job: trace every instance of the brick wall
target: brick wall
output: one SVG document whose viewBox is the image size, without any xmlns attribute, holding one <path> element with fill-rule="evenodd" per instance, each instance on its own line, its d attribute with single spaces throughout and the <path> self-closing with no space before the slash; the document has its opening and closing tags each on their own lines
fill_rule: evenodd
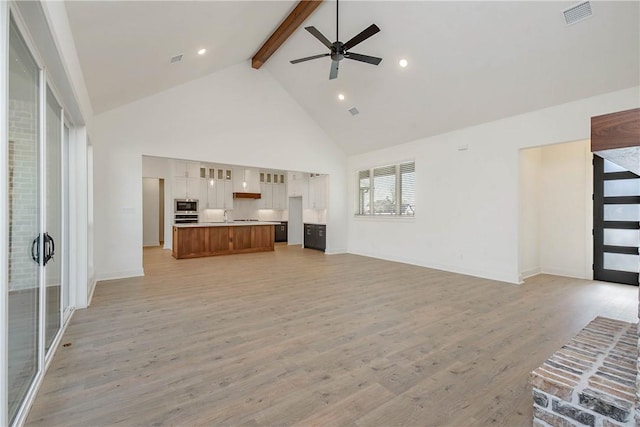
<svg viewBox="0 0 640 427">
<path fill-rule="evenodd" d="M 38 283 L 38 273 L 37 266 L 31 257 L 30 251 L 32 241 L 37 235 L 39 217 L 38 200 L 38 179 L 37 106 L 33 103 L 20 100 L 9 99 L 9 124 L 8 128 L 9 146 L 9 189 L 8 200 L 10 229 L 9 234 L 9 291 L 36 287 Z"/>
<path fill-rule="evenodd" d="M 533 387 L 534 414 L 533 426 L 585 426 L 597 427 L 636 426 L 637 403 L 636 399 L 637 391 L 638 335 L 637 324 L 598 317 L 591 322 L 577 335 L 553 355 L 540 367 L 531 373 L 530 382 Z"/>
</svg>

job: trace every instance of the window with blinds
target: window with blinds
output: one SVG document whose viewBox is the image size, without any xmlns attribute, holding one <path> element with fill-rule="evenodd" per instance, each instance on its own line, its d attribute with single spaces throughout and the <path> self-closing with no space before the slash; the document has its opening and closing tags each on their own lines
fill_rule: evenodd
<svg viewBox="0 0 640 427">
<path fill-rule="evenodd" d="M 359 171 L 359 206 L 358 215 L 368 215 L 371 213 L 370 208 L 370 170 L 364 171 Z"/>
<path fill-rule="evenodd" d="M 400 215 L 407 215 L 411 216 L 415 215 L 415 162 L 405 163 L 399 165 L 400 185 L 400 198 L 401 202 L 400 207 Z"/>
<path fill-rule="evenodd" d="M 415 216 L 415 162 L 398 164 L 358 171 L 358 208 L 357 215 L 396 216 Z"/>
</svg>

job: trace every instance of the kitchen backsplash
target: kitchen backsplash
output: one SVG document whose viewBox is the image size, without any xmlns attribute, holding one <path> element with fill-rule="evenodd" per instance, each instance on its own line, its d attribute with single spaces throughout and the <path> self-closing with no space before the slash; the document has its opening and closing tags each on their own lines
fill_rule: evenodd
<svg viewBox="0 0 640 427">
<path fill-rule="evenodd" d="M 286 210 L 256 209 L 254 200 L 234 199 L 233 210 L 227 210 L 228 220 L 253 219 L 257 219 L 263 221 L 282 221 L 287 220 L 288 215 Z M 200 211 L 200 222 L 222 222 L 224 219 L 224 210 L 220 209 L 205 209 Z"/>
<path fill-rule="evenodd" d="M 261 221 L 288 221 L 288 210 L 256 209 L 253 200 L 234 199 L 234 210 L 227 210 L 228 220 L 253 219 L 257 219 Z M 326 224 L 326 209 L 303 209 L 303 222 L 307 223 Z M 224 221 L 224 210 L 220 209 L 204 209 L 200 211 L 199 222 L 220 222 Z"/>
</svg>

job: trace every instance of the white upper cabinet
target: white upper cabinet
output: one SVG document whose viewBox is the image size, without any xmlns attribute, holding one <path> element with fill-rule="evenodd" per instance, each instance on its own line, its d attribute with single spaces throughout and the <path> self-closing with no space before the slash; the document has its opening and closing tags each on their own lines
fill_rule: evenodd
<svg viewBox="0 0 640 427">
<path fill-rule="evenodd" d="M 301 196 L 304 198 L 308 197 L 309 174 L 300 172 L 287 172 L 287 181 L 288 197 L 296 197 Z"/>
<path fill-rule="evenodd" d="M 258 201 L 258 209 L 273 209 L 273 185 L 265 183 L 260 183 L 260 189 L 261 197 Z"/>
<path fill-rule="evenodd" d="M 180 160 L 173 160 L 173 194 L 174 198 L 183 199 L 200 199 L 200 163 Z"/>
<path fill-rule="evenodd" d="M 267 209 L 282 210 L 287 208 L 286 173 L 281 171 L 264 170 L 260 170 L 258 174 L 260 186 L 261 199 L 259 199 L 257 203 L 258 209 Z"/>
<path fill-rule="evenodd" d="M 286 184 L 282 184 L 278 183 L 279 184 L 273 185 L 273 209 L 278 210 L 282 210 L 287 209 L 287 201 L 288 201 L 286 188 Z"/>
<path fill-rule="evenodd" d="M 309 207 L 312 209 L 326 209 L 326 204 L 328 189 L 328 175 L 316 175 L 309 178 Z"/>
<path fill-rule="evenodd" d="M 200 197 L 199 202 L 200 209 L 213 209 L 218 208 L 217 203 L 217 189 L 219 186 L 216 177 L 217 169 L 214 165 L 204 164 L 200 168 Z"/>
</svg>

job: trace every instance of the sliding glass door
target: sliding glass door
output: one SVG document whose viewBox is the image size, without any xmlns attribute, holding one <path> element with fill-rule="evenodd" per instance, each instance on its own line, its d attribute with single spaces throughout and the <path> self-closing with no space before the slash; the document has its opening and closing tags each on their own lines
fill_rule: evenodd
<svg viewBox="0 0 640 427">
<path fill-rule="evenodd" d="M 40 70 L 12 19 L 10 27 L 9 50 L 8 130 L 9 162 L 8 218 L 9 222 L 8 317 L 8 417 L 12 423 L 39 369 L 40 297 L 41 270 L 39 264 L 41 243 L 40 166 Z"/>
<path fill-rule="evenodd" d="M 59 337 L 63 320 L 63 311 L 69 307 L 67 241 L 69 223 L 63 218 L 68 218 L 68 129 L 64 124 L 64 112 L 46 78 L 46 74 L 32 54 L 15 21 L 11 15 L 9 33 L 8 112 L 7 120 L 8 138 L 8 190 L 6 195 L 8 226 L 8 282 L 7 295 L 8 325 L 0 325 L 7 328 L 7 418 L 10 424 L 24 422 L 24 403 L 34 396 L 34 384 L 41 380 L 44 368 L 51 357 L 54 344 Z"/>
<path fill-rule="evenodd" d="M 49 87 L 47 87 L 46 96 L 45 179 L 45 218 L 43 262 L 45 269 L 45 351 L 49 350 L 53 340 L 60 329 L 62 319 L 61 312 L 62 261 L 58 255 L 63 242 L 62 235 L 62 189 L 61 185 L 62 171 L 62 110 Z"/>
</svg>

